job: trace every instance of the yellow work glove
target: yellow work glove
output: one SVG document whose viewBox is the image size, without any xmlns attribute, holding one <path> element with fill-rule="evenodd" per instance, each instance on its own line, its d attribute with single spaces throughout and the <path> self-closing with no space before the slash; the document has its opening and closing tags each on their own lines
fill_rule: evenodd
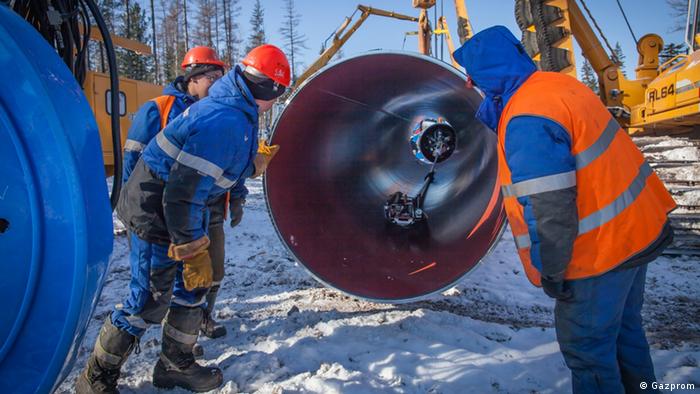
<svg viewBox="0 0 700 394">
<path fill-rule="evenodd" d="M 183 280 L 186 288 L 189 292 L 196 288 L 207 288 L 211 286 L 213 278 L 213 272 L 211 260 L 208 250 L 210 242 L 209 237 L 205 236 L 197 240 L 188 243 L 177 245 L 171 244 L 168 251 L 168 255 L 171 259 L 183 262 Z"/>
<path fill-rule="evenodd" d="M 207 288 L 211 287 L 213 279 L 213 271 L 211 259 L 208 250 L 202 252 L 191 258 L 183 260 L 183 279 L 185 287 L 189 292 L 197 288 Z"/>
<path fill-rule="evenodd" d="M 269 146 L 265 140 L 261 139 L 259 142 L 258 149 L 256 156 L 254 159 L 255 172 L 252 176 L 253 179 L 263 174 L 266 170 L 270 162 L 279 150 L 280 146 L 276 145 Z"/>
</svg>

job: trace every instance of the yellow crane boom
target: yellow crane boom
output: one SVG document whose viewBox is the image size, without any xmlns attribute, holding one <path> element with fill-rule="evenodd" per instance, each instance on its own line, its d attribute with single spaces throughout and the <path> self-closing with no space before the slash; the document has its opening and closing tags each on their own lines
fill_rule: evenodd
<svg viewBox="0 0 700 394">
<path fill-rule="evenodd" d="M 341 25 L 335 32 L 332 43 L 320 56 L 295 82 L 296 86 L 300 86 L 303 82 L 320 69 L 325 66 L 340 49 L 365 21 L 371 15 L 373 15 L 415 22 L 418 22 L 419 19 L 415 17 L 362 5 L 359 5 L 357 8 L 361 13 L 357 21 L 350 27 L 351 18 L 347 17 Z"/>
<path fill-rule="evenodd" d="M 452 54 L 455 52 L 455 48 L 447 22 L 445 17 L 441 16 L 438 20 L 436 29 L 433 33 L 444 35 L 447 43 L 452 65 L 459 70 L 460 68 L 459 64 L 455 60 Z"/>
<path fill-rule="evenodd" d="M 460 42 L 461 45 L 473 36 L 473 30 L 470 21 L 468 17 L 467 9 L 464 0 L 454 0 L 457 18 L 457 30 Z M 452 49 L 450 53 L 454 52 Z"/>
</svg>

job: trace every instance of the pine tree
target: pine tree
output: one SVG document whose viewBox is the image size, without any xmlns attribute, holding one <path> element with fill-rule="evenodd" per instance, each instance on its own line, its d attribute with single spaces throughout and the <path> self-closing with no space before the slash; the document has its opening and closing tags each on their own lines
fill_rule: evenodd
<svg viewBox="0 0 700 394">
<path fill-rule="evenodd" d="M 213 0 L 214 18 L 214 26 L 213 30 L 214 38 L 213 36 L 214 42 L 214 49 L 219 53 L 220 38 L 219 34 L 220 30 L 219 17 L 219 0 Z"/>
<path fill-rule="evenodd" d="M 116 32 L 117 22 L 120 18 L 122 10 L 122 5 L 123 1 L 115 0 L 102 0 L 97 3 L 105 23 L 110 32 Z"/>
<path fill-rule="evenodd" d="M 153 58 L 144 56 L 140 54 L 124 49 L 117 49 L 117 58 L 120 75 L 133 79 L 147 81 L 153 81 L 152 66 Z M 126 3 L 128 7 L 122 15 L 121 27 L 118 31 L 120 36 L 141 42 L 148 42 L 149 38 L 148 33 L 148 21 L 145 12 L 136 1 Z"/>
<path fill-rule="evenodd" d="M 239 4 L 239 0 L 223 0 L 224 32 L 225 47 L 224 51 L 224 62 L 229 65 L 233 65 L 237 62 L 241 55 L 240 52 L 242 41 L 239 32 L 239 26 L 236 20 L 240 16 L 241 8 Z"/>
<path fill-rule="evenodd" d="M 256 2 L 250 20 L 251 27 L 251 31 L 246 49 L 246 53 L 256 47 L 266 43 L 267 41 L 264 26 L 264 10 L 262 7 L 260 0 L 256 0 Z"/>
<path fill-rule="evenodd" d="M 626 72 L 624 68 L 625 64 L 626 57 L 623 51 L 619 42 L 616 42 L 615 49 L 614 47 L 613 53 L 621 70 L 622 70 L 622 74 L 626 76 Z"/>
<path fill-rule="evenodd" d="M 230 41 L 231 37 L 229 26 L 229 6 L 227 1 L 223 0 L 222 3 L 223 23 L 224 33 L 224 54 L 223 61 L 230 65 L 230 55 L 232 51 L 232 45 Z"/>
<path fill-rule="evenodd" d="M 113 34 L 116 33 L 117 22 L 120 17 L 122 10 L 122 1 L 114 0 L 100 0 L 98 3 L 98 7 L 103 18 L 108 31 Z M 103 43 L 89 42 L 89 48 L 91 56 L 89 60 L 89 67 L 93 70 L 98 70 L 103 73 L 108 71 L 107 60 Z M 93 20 L 92 25 L 96 25 Z"/>
<path fill-rule="evenodd" d="M 215 16 L 214 4 L 214 0 L 199 0 L 199 8 L 197 16 L 197 22 L 192 36 L 194 45 L 199 45 L 203 46 L 214 47 L 214 34 L 212 23 Z"/>
<path fill-rule="evenodd" d="M 163 17 L 161 27 L 161 33 L 163 68 L 163 74 L 164 82 L 168 83 L 174 80 L 181 72 L 180 64 L 187 50 L 184 31 L 184 4 L 183 0 L 161 0 L 161 6 L 163 13 Z"/>
<path fill-rule="evenodd" d="M 154 64 L 154 83 L 160 83 L 159 56 L 157 44 L 157 38 L 155 10 L 154 0 L 150 0 L 150 12 L 151 26 L 152 48 Z"/>
<path fill-rule="evenodd" d="M 179 0 L 161 0 L 161 7 L 163 14 L 161 28 L 161 37 L 163 73 L 164 82 L 170 82 L 175 79 L 178 72 L 177 53 L 177 43 L 179 24 Z"/>
<path fill-rule="evenodd" d="M 175 31 L 176 33 L 174 46 L 175 50 L 176 67 L 175 74 L 179 74 L 181 71 L 180 64 L 190 46 L 187 17 L 187 4 L 186 0 L 183 0 L 181 5 L 180 0 L 176 0 L 177 15 Z"/>
<path fill-rule="evenodd" d="M 282 25 L 279 31 L 282 36 L 285 43 L 285 49 L 289 57 L 291 69 L 292 81 L 296 80 L 297 72 L 298 69 L 301 65 L 299 61 L 301 53 L 304 49 L 308 49 L 306 45 L 306 36 L 300 32 L 298 27 L 301 21 L 301 15 L 295 11 L 294 4 L 294 0 L 285 0 L 286 9 Z"/>
<path fill-rule="evenodd" d="M 662 51 L 660 52 L 659 57 L 661 63 L 667 62 L 669 60 L 681 54 L 686 53 L 686 46 L 683 44 L 668 43 L 670 44 L 665 45 Z"/>
<path fill-rule="evenodd" d="M 597 94 L 599 93 L 599 86 L 597 76 L 593 68 L 586 58 L 584 59 L 583 64 L 581 68 L 581 82 L 588 86 L 591 90 Z"/>
<path fill-rule="evenodd" d="M 187 0 L 183 0 L 183 6 L 184 18 L 183 16 L 184 23 L 185 45 L 186 50 L 190 48 L 189 27 Z"/>
<path fill-rule="evenodd" d="M 688 0 L 666 0 L 666 2 L 669 7 L 670 15 L 673 20 L 673 26 L 670 32 L 684 31 L 687 18 L 688 10 Z"/>
</svg>

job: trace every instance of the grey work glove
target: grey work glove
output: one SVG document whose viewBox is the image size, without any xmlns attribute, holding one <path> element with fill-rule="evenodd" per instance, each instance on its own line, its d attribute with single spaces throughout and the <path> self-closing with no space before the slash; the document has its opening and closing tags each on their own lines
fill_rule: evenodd
<svg viewBox="0 0 700 394">
<path fill-rule="evenodd" d="M 246 200 L 242 198 L 235 198 L 230 200 L 229 206 L 230 216 L 230 225 L 232 228 L 237 226 L 241 222 L 244 210 L 243 211 L 243 206 Z"/>
<path fill-rule="evenodd" d="M 549 279 L 543 276 L 541 280 L 542 287 L 545 293 L 550 297 L 560 301 L 565 301 L 572 297 L 572 293 L 565 281 L 561 280 L 555 280 Z"/>
</svg>

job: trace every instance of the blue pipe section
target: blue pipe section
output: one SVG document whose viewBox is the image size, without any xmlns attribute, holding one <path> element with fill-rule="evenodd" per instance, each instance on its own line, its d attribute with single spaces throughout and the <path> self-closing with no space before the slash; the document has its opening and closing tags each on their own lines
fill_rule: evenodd
<svg viewBox="0 0 700 394">
<path fill-rule="evenodd" d="M 112 220 L 98 130 L 94 117 L 81 88 L 54 51 L 34 29 L 5 5 L 0 4 L 0 69 L 3 73 L 0 83 L 0 290 L 3 298 L 0 320 L 0 393 L 49 393 L 63 380 L 70 370 L 100 293 L 112 250 Z"/>
</svg>

